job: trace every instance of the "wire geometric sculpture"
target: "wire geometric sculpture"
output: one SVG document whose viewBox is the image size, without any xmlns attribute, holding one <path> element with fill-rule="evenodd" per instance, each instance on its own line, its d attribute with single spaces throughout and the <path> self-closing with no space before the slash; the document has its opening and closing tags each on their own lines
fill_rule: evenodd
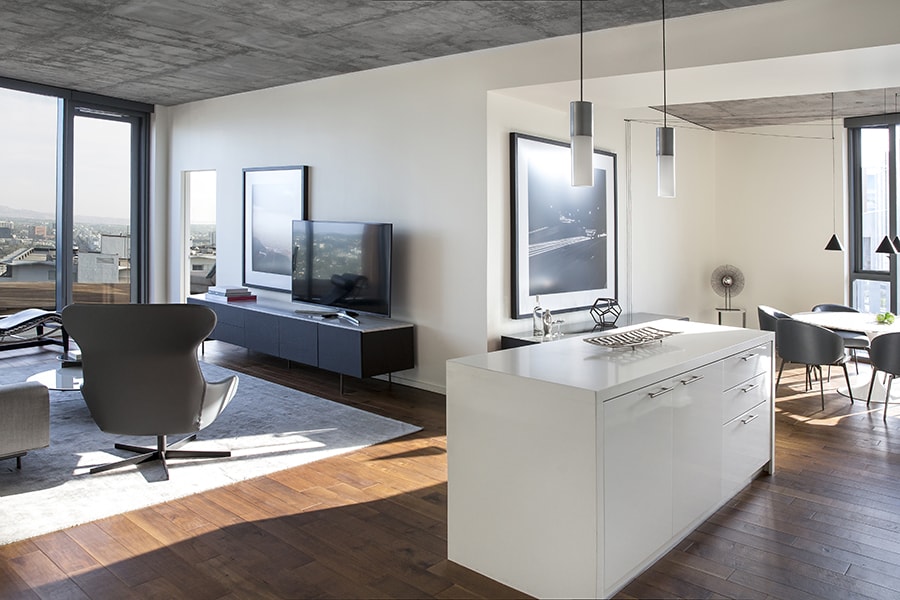
<svg viewBox="0 0 900 600">
<path fill-rule="evenodd" d="M 743 290 L 745 281 L 743 273 L 735 266 L 726 264 L 718 267 L 712 272 L 710 281 L 712 289 L 719 295 L 725 298 L 725 310 L 732 310 L 731 301 L 732 297 L 737 296 Z"/>
<path fill-rule="evenodd" d="M 616 299 L 612 298 L 597 298 L 590 310 L 590 314 L 596 324 L 595 329 L 598 327 L 602 329 L 614 327 L 618 318 L 622 311 Z"/>
</svg>

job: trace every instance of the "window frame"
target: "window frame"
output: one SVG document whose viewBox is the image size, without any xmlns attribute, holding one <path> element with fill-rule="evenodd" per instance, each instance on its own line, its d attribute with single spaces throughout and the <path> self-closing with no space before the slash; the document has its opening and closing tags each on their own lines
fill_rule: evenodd
<svg viewBox="0 0 900 600">
<path fill-rule="evenodd" d="M 74 116 L 87 116 L 127 122 L 132 125 L 131 148 L 131 235 L 131 302 L 142 303 L 149 301 L 149 273 L 150 157 L 151 118 L 155 107 L 149 104 L 13 79 L 0 77 L 0 87 L 44 96 L 57 97 L 57 143 L 56 244 L 57 248 L 56 269 L 56 303 L 58 311 L 72 302 L 72 286 L 74 279 L 73 248 L 74 214 Z"/>
</svg>

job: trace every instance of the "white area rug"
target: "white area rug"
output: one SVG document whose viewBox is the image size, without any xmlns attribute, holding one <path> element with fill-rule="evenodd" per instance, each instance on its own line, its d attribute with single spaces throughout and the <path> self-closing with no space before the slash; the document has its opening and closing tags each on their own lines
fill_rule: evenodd
<svg viewBox="0 0 900 600">
<path fill-rule="evenodd" d="M 158 462 L 91 475 L 86 470 L 131 454 L 114 449 L 114 442 L 154 445 L 156 438 L 131 438 L 103 433 L 97 428 L 79 392 L 51 391 L 51 446 L 27 453 L 21 471 L 15 469 L 15 460 L 0 460 L 0 545 L 103 518 L 333 456 L 412 433 L 422 428 L 346 406 L 240 373 L 238 393 L 220 417 L 200 434 L 189 447 L 232 450 L 232 457 L 219 459 L 170 459 L 170 481 L 161 480 L 162 469 Z M 0 372 L 0 383 L 22 381 L 42 368 L 22 369 L 4 368 Z M 234 372 L 203 362 L 202 368 L 208 380 L 221 380 Z"/>
</svg>

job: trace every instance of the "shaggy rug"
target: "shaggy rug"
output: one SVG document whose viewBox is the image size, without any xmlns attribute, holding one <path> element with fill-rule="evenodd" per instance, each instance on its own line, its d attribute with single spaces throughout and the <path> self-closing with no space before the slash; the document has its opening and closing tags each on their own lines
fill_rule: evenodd
<svg viewBox="0 0 900 600">
<path fill-rule="evenodd" d="M 114 449 L 114 442 L 153 445 L 156 439 L 108 435 L 98 429 L 78 391 L 50 391 L 51 426 L 49 447 L 29 452 L 22 460 L 22 470 L 15 469 L 15 460 L 0 460 L 0 545 L 159 503 L 351 451 L 418 431 L 420 428 L 239 373 L 238 393 L 222 414 L 187 447 L 231 450 L 230 459 L 170 459 L 170 481 L 162 480 L 162 467 L 154 462 L 91 475 L 87 469 L 131 454 Z M 22 381 L 41 368 L 9 368 L 0 369 L 0 383 Z M 234 373 L 221 367 L 204 363 L 200 364 L 207 380 L 220 380 Z"/>
</svg>

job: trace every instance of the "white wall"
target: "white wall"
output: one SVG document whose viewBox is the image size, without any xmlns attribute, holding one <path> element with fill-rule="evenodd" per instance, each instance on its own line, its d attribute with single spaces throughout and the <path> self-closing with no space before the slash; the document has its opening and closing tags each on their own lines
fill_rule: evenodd
<svg viewBox="0 0 900 600">
<path fill-rule="evenodd" d="M 162 112 L 168 146 L 155 154 L 167 187 L 155 195 L 166 202 L 164 220 L 173 232 L 182 232 L 182 172 L 210 168 L 217 171 L 219 283 L 241 281 L 242 168 L 294 164 L 311 166 L 311 216 L 315 219 L 388 221 L 395 223 L 395 317 L 417 326 L 417 367 L 396 377 L 427 389 L 443 390 L 446 359 L 487 350 L 502 332 L 521 326 L 509 320 L 508 132 L 512 130 L 565 139 L 568 135 L 565 111 L 577 92 L 577 35 L 336 77 L 173 107 Z M 812 159 L 800 168 L 782 162 L 772 170 L 767 151 L 719 134 L 682 128 L 677 129 L 678 199 L 655 198 L 654 127 L 645 107 L 659 102 L 659 26 L 653 23 L 585 35 L 585 55 L 603 57 L 586 65 L 586 97 L 599 109 L 597 147 L 616 152 L 619 160 L 620 252 L 620 289 L 631 310 L 685 314 L 695 319 L 712 320 L 717 299 L 709 288 L 708 276 L 715 265 L 731 261 L 747 270 L 748 288 L 741 298 L 749 307 L 758 297 L 792 310 L 793 304 L 767 288 L 764 265 L 787 260 L 823 282 L 842 269 L 834 256 L 799 254 L 793 247 L 786 260 L 772 235 L 753 241 L 721 232 L 722 225 L 749 218 L 751 200 L 768 187 L 787 189 L 798 171 L 819 178 Z M 777 3 L 674 20 L 669 28 L 671 57 L 670 101 L 690 98 L 702 89 L 733 90 L 755 86 L 774 93 L 773 81 L 796 93 L 822 90 L 827 77 L 853 73 L 854 81 L 896 78 L 896 69 L 817 71 L 815 82 L 800 86 L 803 53 L 863 46 L 868 38 L 884 45 L 899 38 L 889 13 L 900 18 L 900 3 L 886 0 L 846 3 L 841 0 L 789 0 Z M 156 298 L 182 300 L 184 275 L 172 272 L 181 261 L 180 233 L 154 239 L 154 269 L 168 269 L 167 276 L 154 272 Z M 821 215 L 821 195 L 791 195 L 799 203 L 795 215 Z M 739 171 L 745 154 L 769 169 L 755 180 L 753 170 Z M 817 221 L 814 247 L 822 246 L 830 232 Z M 793 55 L 794 62 L 777 59 L 777 78 L 768 58 Z M 739 201 L 730 177 L 744 178 Z M 830 301 L 841 290 L 839 282 L 826 291 Z M 727 81 L 730 68 L 743 73 L 739 80 Z M 540 98 L 563 97 L 540 108 Z M 848 29 L 858 16 L 866 25 Z M 703 80 L 703 67 L 715 74 Z"/>
<path fill-rule="evenodd" d="M 717 134 L 719 162 L 715 173 L 717 194 L 720 208 L 714 228 L 722 262 L 739 266 L 746 277 L 745 289 L 734 303 L 748 309 L 748 326 L 757 327 L 756 306 L 763 303 L 789 313 L 807 310 L 817 303 L 845 303 L 847 286 L 847 253 L 825 251 L 824 246 L 835 230 L 847 248 L 845 227 L 846 187 L 844 180 L 844 132 L 841 123 L 836 125 L 833 155 L 830 122 L 789 127 L 764 128 Z"/>
<path fill-rule="evenodd" d="M 485 201 L 484 93 L 457 64 L 446 62 L 429 71 L 417 65 L 356 74 L 192 104 L 172 109 L 172 162 L 173 214 L 179 201 L 180 173 L 186 170 L 215 169 L 217 173 L 218 283 L 241 283 L 242 168 L 294 164 L 310 165 L 310 217 L 325 220 L 385 221 L 394 223 L 394 317 L 417 324 L 417 369 L 398 377 L 411 379 L 426 388 L 443 389 L 445 358 L 485 351 Z M 172 301 L 182 297 L 185 291 L 172 289 Z"/>
</svg>

